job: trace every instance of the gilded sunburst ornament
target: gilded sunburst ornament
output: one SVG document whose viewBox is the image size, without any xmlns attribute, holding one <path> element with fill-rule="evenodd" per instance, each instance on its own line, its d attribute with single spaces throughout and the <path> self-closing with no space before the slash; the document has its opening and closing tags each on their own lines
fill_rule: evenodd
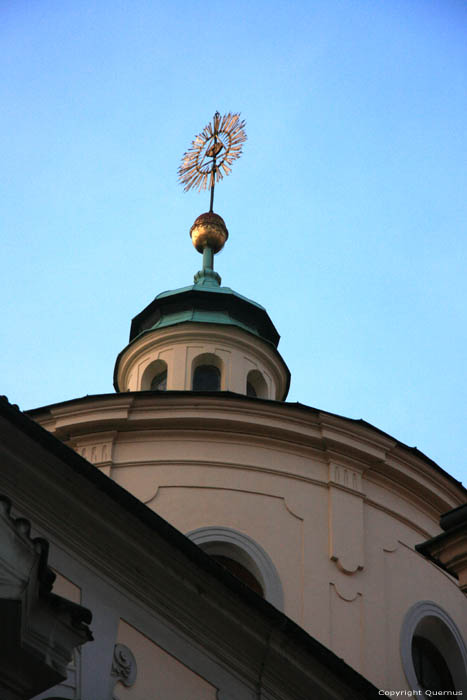
<svg viewBox="0 0 467 700">
<path fill-rule="evenodd" d="M 184 155 L 178 172 L 180 181 L 186 191 L 196 187 L 199 191 L 208 187 L 211 191 L 211 212 L 215 184 L 231 172 L 231 165 L 242 153 L 242 144 L 248 139 L 244 130 L 245 121 L 240 119 L 240 114 L 229 113 L 223 116 L 216 112 L 213 119 L 193 141 L 190 148 Z"/>
</svg>

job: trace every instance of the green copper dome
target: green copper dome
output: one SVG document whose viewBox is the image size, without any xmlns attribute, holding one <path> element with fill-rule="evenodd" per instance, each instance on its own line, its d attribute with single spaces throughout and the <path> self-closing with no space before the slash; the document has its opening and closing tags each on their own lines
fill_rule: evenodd
<svg viewBox="0 0 467 700">
<path fill-rule="evenodd" d="M 214 270 L 214 254 L 222 248 L 228 237 L 228 231 L 223 219 L 213 212 L 206 212 L 197 218 L 189 231 L 194 246 L 203 256 L 202 269 L 194 276 L 194 285 L 161 293 L 141 312 L 132 321 L 130 333 L 130 343 L 144 333 L 155 331 L 162 328 L 188 322 L 218 324 L 236 326 L 270 343 L 276 348 L 280 337 L 265 309 L 258 304 L 244 297 L 227 287 L 221 287 L 221 278 Z"/>
<path fill-rule="evenodd" d="M 160 294 L 141 312 L 132 321 L 130 333 L 130 343 L 143 333 L 152 332 L 162 328 L 188 322 L 193 323 L 204 323 L 230 325 L 238 327 L 256 336 L 277 347 L 280 337 L 265 309 L 258 304 L 244 297 L 228 287 L 216 286 L 204 286 L 201 279 L 197 284 L 171 291 L 167 291 Z"/>
</svg>

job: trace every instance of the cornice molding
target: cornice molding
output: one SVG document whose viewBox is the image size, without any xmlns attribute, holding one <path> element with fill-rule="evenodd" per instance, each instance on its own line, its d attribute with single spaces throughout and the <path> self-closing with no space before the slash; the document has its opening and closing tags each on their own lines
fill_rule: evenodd
<svg viewBox="0 0 467 700">
<path fill-rule="evenodd" d="M 431 516 L 437 518 L 440 514 L 465 501 L 465 491 L 461 485 L 410 449 L 367 425 L 352 422 L 347 419 L 310 409 L 276 402 L 250 399 L 235 394 L 209 395 L 175 392 L 155 396 L 153 392 L 133 392 L 128 394 L 88 397 L 32 412 L 38 422 L 48 422 L 51 414 L 55 419 L 55 434 L 59 437 L 72 439 L 92 433 L 118 431 L 117 440 L 128 441 L 138 440 L 138 436 L 147 431 L 154 431 L 169 438 L 176 431 L 180 440 L 192 430 L 199 440 L 219 437 L 230 442 L 238 441 L 240 435 L 243 444 L 261 445 L 325 462 L 337 462 L 340 466 L 361 472 L 363 478 L 397 494 Z"/>
</svg>

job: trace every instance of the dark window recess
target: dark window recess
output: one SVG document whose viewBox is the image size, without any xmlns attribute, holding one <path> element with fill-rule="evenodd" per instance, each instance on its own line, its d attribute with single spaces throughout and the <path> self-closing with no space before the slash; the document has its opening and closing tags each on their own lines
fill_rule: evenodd
<svg viewBox="0 0 467 700">
<path fill-rule="evenodd" d="M 193 391 L 220 391 L 220 380 L 221 376 L 218 368 L 212 365 L 201 365 L 195 368 L 193 379 Z"/>
<path fill-rule="evenodd" d="M 243 565 L 232 559 L 223 555 L 213 555 L 214 559 L 223 566 L 238 579 L 244 583 L 261 596 L 264 597 L 264 592 L 262 587 L 254 575 L 245 567 Z"/>
<path fill-rule="evenodd" d="M 151 383 L 151 390 L 158 391 L 165 391 L 167 388 L 167 369 L 155 376 Z"/>
<path fill-rule="evenodd" d="M 247 396 L 253 397 L 257 397 L 257 393 L 254 387 L 251 383 L 247 381 Z"/>
<path fill-rule="evenodd" d="M 419 683 L 423 690 L 439 691 L 442 690 L 455 691 L 454 683 L 446 661 L 440 652 L 432 642 L 425 638 L 420 636 L 414 636 L 412 642 L 412 656 L 416 675 Z"/>
</svg>

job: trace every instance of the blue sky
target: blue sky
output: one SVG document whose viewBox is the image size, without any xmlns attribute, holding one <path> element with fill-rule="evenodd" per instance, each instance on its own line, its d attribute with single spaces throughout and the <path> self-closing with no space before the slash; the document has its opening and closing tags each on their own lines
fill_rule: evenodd
<svg viewBox="0 0 467 700">
<path fill-rule="evenodd" d="M 0 222 L 3 246 L 0 364 L 1 391 L 24 410 L 84 395 L 111 391 L 114 359 L 127 342 L 131 319 L 160 291 L 190 284 L 202 261 L 190 243 L 188 231 L 196 216 L 209 208 L 207 194 L 184 193 L 176 175 L 181 156 L 215 111 L 240 111 L 247 122 L 248 140 L 232 174 L 216 188 L 215 210 L 224 217 L 231 237 L 215 264 L 226 285 L 266 306 L 282 337 L 279 348 L 293 375 L 289 400 L 365 420 L 428 455 L 457 478 L 467 482 L 466 437 L 467 258 L 466 131 L 467 6 L 460 0 L 335 0 L 227 2 L 117 0 L 3 1 L 0 5 L 1 127 L 2 141 Z"/>
</svg>

